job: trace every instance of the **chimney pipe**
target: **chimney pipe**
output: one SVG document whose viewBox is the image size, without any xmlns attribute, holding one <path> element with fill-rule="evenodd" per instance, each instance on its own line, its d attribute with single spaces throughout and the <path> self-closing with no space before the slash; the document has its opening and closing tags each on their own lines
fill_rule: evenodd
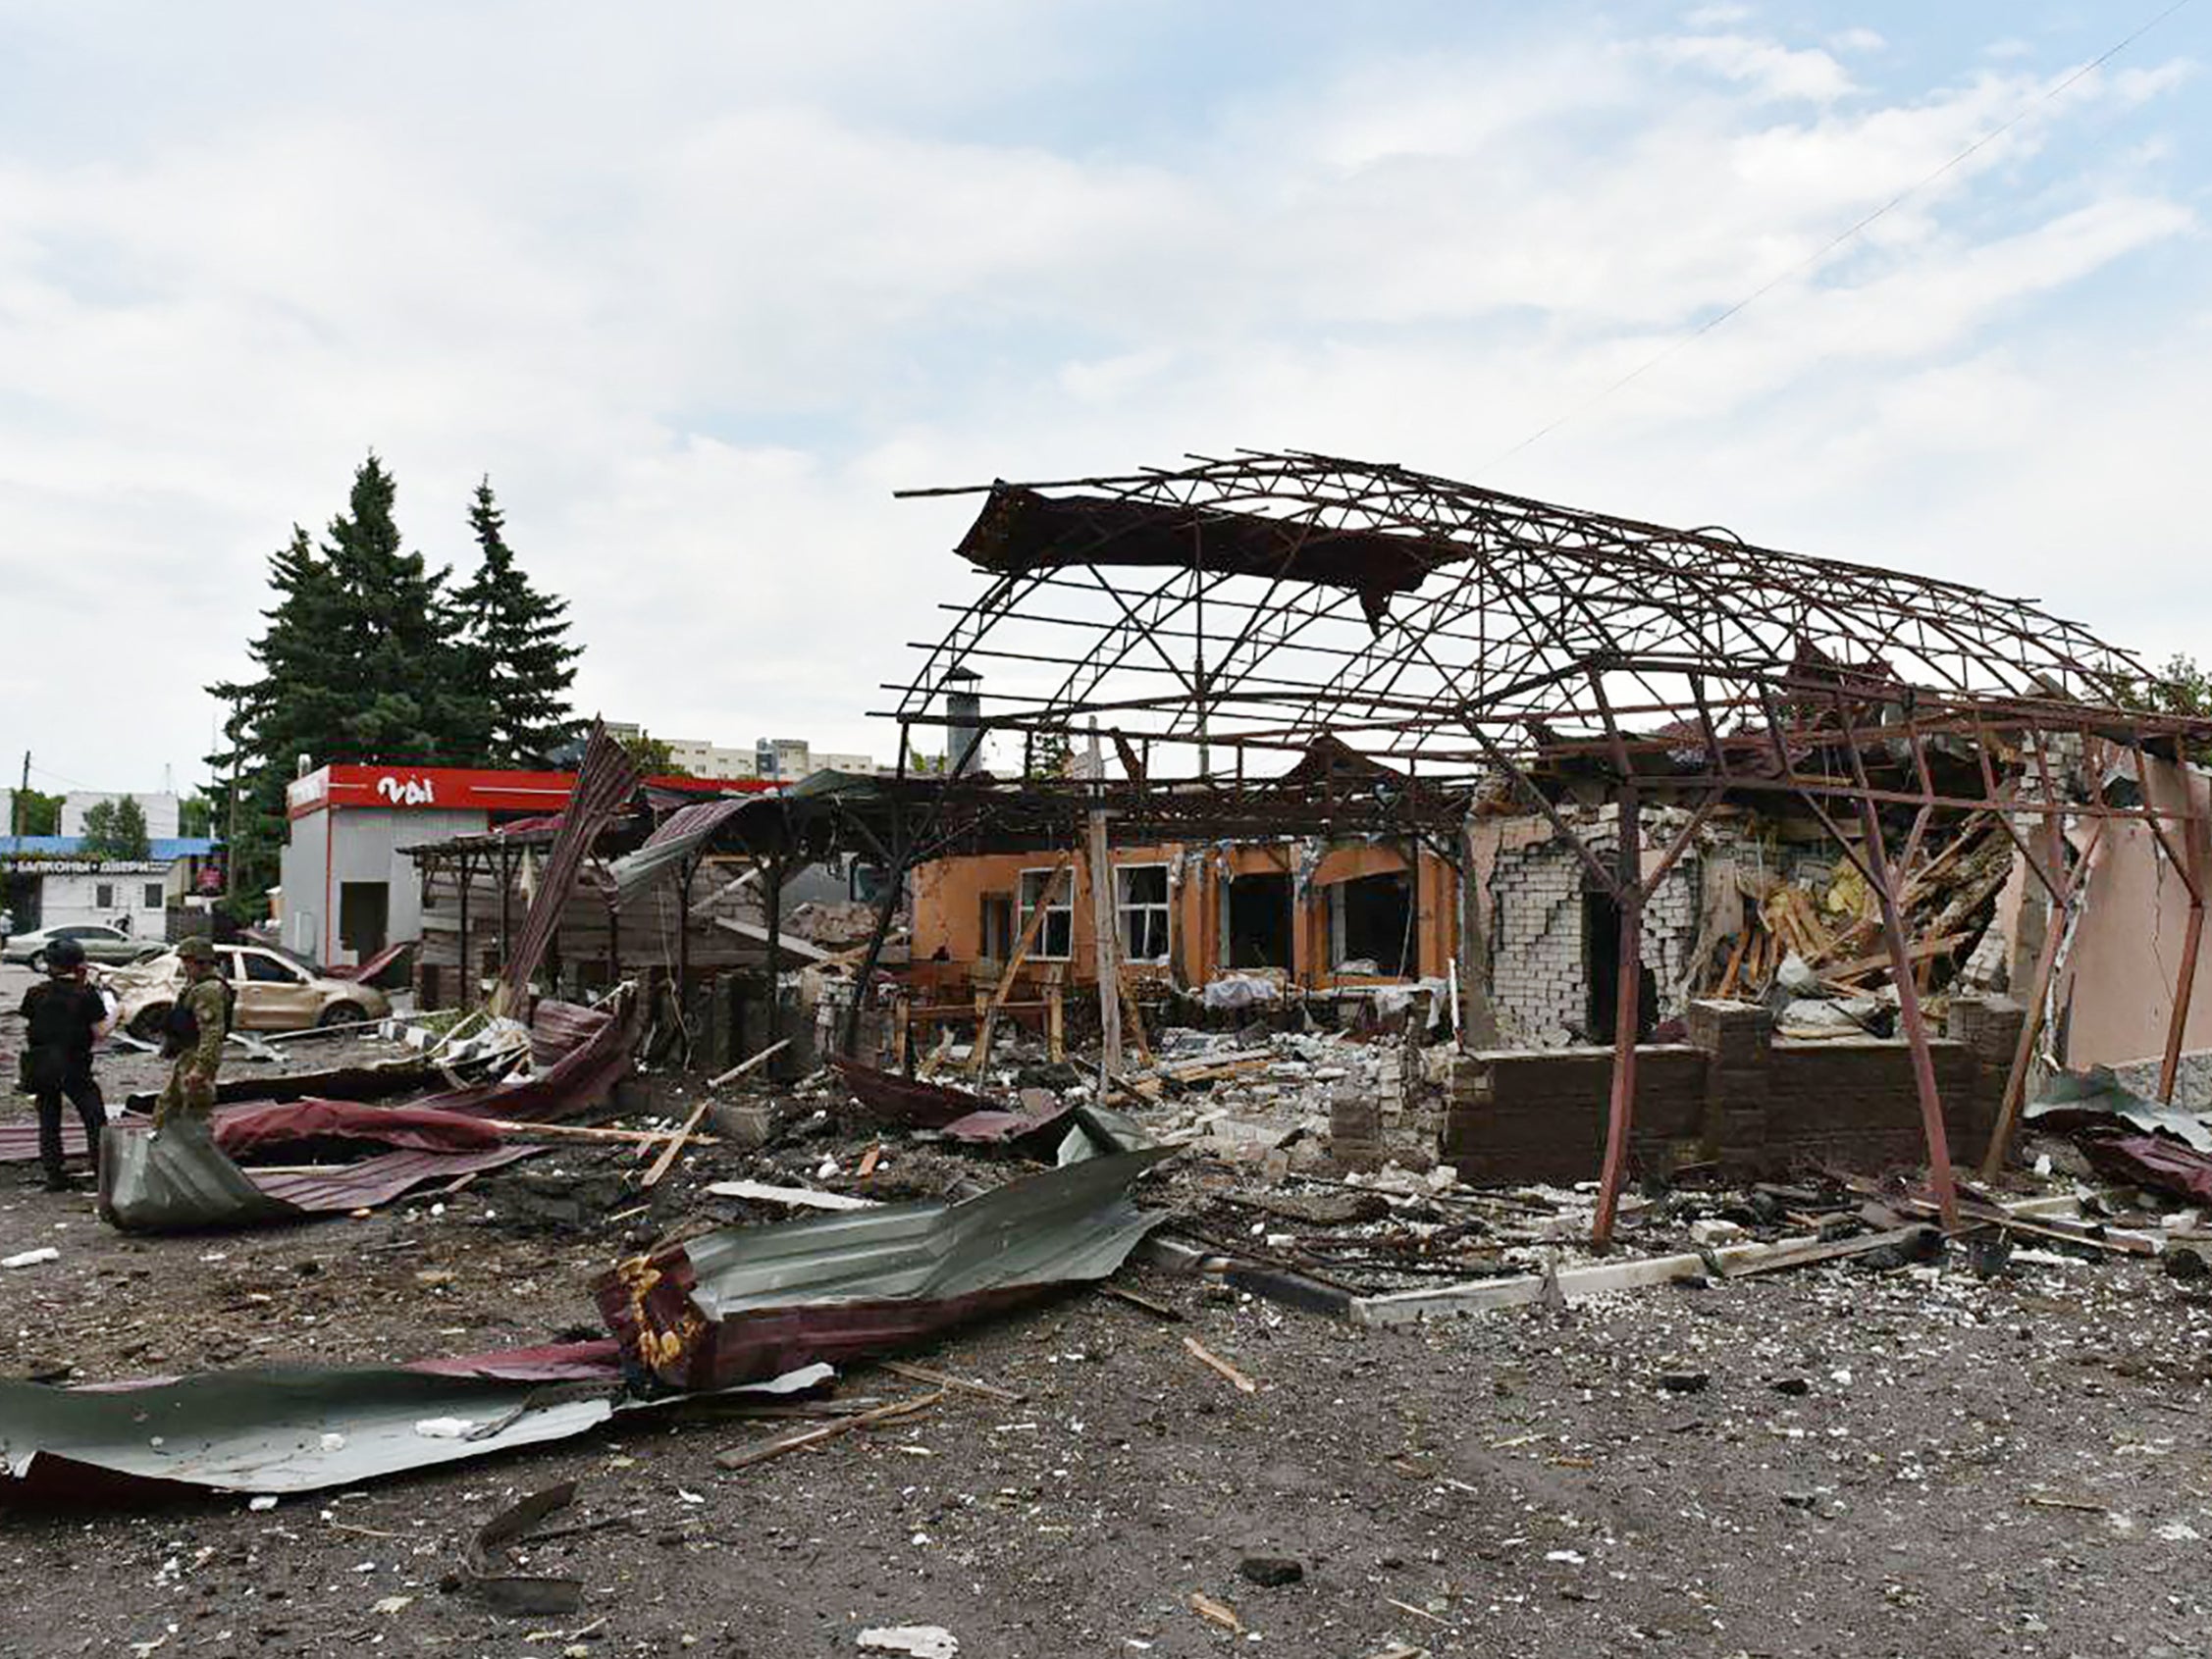
<svg viewBox="0 0 2212 1659">
<path fill-rule="evenodd" d="M 948 774 L 974 772 L 979 761 L 977 739 L 981 725 L 979 675 L 964 666 L 949 670 L 940 684 L 946 698 L 946 765 Z"/>
</svg>

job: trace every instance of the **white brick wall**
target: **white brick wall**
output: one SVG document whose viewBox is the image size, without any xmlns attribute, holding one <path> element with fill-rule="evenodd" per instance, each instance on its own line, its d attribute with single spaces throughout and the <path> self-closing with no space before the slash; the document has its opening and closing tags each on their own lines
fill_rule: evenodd
<svg viewBox="0 0 2212 1659">
<path fill-rule="evenodd" d="M 1491 920 L 1492 995 L 1503 1041 L 1522 1047 L 1563 1047 L 1582 1041 L 1588 1014 L 1589 964 L 1585 959 L 1583 897 L 1588 870 L 1566 840 L 1555 837 L 1500 853 L 1486 898 Z M 1725 829 L 1708 828 L 1674 865 L 1645 908 L 1643 959 L 1657 980 L 1659 1019 L 1680 1015 L 1694 964 L 1687 960 L 1697 939 L 1704 855 L 1733 839 Z M 1610 806 L 1563 814 L 1598 857 L 1609 865 L 1617 848 L 1617 808 Z M 1683 813 L 1670 809 L 1645 814 L 1644 837 L 1647 848 L 1667 846 L 1683 821 Z"/>
</svg>

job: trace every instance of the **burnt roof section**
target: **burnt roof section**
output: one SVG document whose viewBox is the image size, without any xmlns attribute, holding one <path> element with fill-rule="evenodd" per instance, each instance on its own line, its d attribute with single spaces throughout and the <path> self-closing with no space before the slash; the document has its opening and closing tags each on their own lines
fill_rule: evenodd
<svg viewBox="0 0 2212 1659">
<path fill-rule="evenodd" d="M 1315 516 L 1282 517 L 1207 506 L 1141 500 L 1092 493 L 1047 495 L 1030 487 L 997 483 L 956 550 L 980 568 L 1003 574 L 1085 564 L 1121 567 L 1174 567 L 1320 584 L 1379 595 L 1414 591 L 1437 564 L 1464 554 L 1464 549 L 1400 532 L 1362 526 L 1330 526 Z"/>
</svg>

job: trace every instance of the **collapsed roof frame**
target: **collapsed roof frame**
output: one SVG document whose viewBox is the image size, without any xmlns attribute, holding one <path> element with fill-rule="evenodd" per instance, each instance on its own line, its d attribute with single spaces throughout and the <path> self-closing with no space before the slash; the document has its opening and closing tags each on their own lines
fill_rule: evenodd
<svg viewBox="0 0 2212 1659">
<path fill-rule="evenodd" d="M 1311 453 L 1246 451 L 1172 470 L 902 492 L 909 497 L 983 495 L 982 507 L 957 547 L 988 584 L 955 618 L 896 693 L 902 780 L 915 726 L 947 726 L 965 751 L 949 758 L 946 799 L 975 787 L 960 775 L 991 732 L 1020 736 L 1027 773 L 1038 742 L 1108 735 L 1121 768 L 1068 794 L 1072 814 L 1106 807 L 1142 817 L 1166 799 L 1193 825 L 1242 818 L 1233 807 L 1326 740 L 1378 768 L 1371 794 L 1411 820 L 1458 809 L 1501 781 L 1547 817 L 1622 913 L 1612 1084 L 1595 1241 L 1608 1243 L 1625 1175 L 1634 1099 L 1643 905 L 1723 797 L 1750 795 L 1802 803 L 1867 879 L 1881 913 L 1941 1211 L 1956 1225 L 1956 1187 L 1898 889 L 1937 813 L 1991 811 L 2037 882 L 2062 908 L 2078 892 L 2063 838 L 2068 819 L 2144 822 L 2184 882 L 2190 904 L 2160 1084 L 2170 1099 L 2201 942 L 2207 875 L 2204 822 L 2150 796 L 2149 760 L 2212 742 L 2212 721 L 2146 711 L 2154 677 L 2139 660 L 2031 603 L 1936 579 L 1751 545 L 1716 528 L 1687 531 L 1513 496 L 1404 469 Z M 1617 846 L 1608 864 L 1554 803 L 1565 772 L 1601 779 L 1620 806 Z M 1995 1172 L 2015 1125 L 2057 947 L 2053 928 L 1984 1172 Z M 1688 804 L 1687 821 L 1648 868 L 1639 818 L 1646 798 Z M 2102 781 L 2113 756 L 2142 780 L 2135 802 L 2112 800 Z M 2089 791 L 2062 792 L 2056 773 L 2068 755 L 2088 756 Z"/>
</svg>

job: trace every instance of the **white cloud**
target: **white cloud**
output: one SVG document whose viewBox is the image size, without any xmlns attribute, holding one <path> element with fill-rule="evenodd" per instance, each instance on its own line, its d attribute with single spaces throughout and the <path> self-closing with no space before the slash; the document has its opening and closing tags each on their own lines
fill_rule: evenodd
<svg viewBox="0 0 2212 1659">
<path fill-rule="evenodd" d="M 1855 89 L 1852 80 L 1840 63 L 1826 51 L 1811 48 L 1791 49 L 1771 40 L 1731 33 L 1680 36 L 1654 41 L 1652 51 L 1665 63 L 1703 68 L 1724 78 L 1752 88 L 1762 96 L 1781 100 L 1832 101 Z"/>
</svg>

